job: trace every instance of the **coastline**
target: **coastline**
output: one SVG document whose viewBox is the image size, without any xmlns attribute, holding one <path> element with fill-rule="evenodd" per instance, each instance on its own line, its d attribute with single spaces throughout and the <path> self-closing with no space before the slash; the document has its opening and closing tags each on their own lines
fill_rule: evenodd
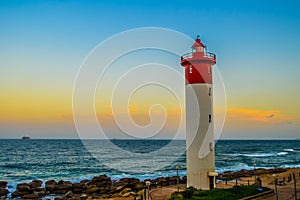
<svg viewBox="0 0 300 200">
<path fill-rule="evenodd" d="M 147 188 L 146 182 L 150 181 L 151 185 L 149 187 L 152 189 L 165 187 L 175 185 L 177 184 L 177 176 L 165 177 L 161 177 L 153 179 L 146 179 L 142 181 L 137 178 L 131 178 L 125 177 L 115 181 L 106 175 L 94 176 L 91 180 L 83 180 L 79 182 L 73 182 L 66 180 L 49 180 L 45 181 L 37 180 L 32 180 L 31 182 L 18 184 L 15 191 L 13 191 L 7 186 L 9 185 L 7 181 L 0 181 L 0 199 L 11 198 L 38 199 L 78 199 L 100 198 L 115 199 L 141 199 Z M 238 171 L 228 171 L 218 175 L 217 187 L 222 188 L 231 187 L 237 182 L 241 184 L 248 184 L 250 179 L 250 184 L 254 184 L 254 170 L 242 170 Z M 284 168 L 266 169 L 260 168 L 255 170 L 256 177 L 260 177 L 264 185 L 268 186 L 274 179 L 273 175 L 276 174 L 277 179 L 288 181 L 288 176 L 295 172 L 297 179 L 300 179 L 300 168 Z M 179 177 L 178 181 L 182 186 L 186 185 L 186 176 L 182 177 Z"/>
</svg>

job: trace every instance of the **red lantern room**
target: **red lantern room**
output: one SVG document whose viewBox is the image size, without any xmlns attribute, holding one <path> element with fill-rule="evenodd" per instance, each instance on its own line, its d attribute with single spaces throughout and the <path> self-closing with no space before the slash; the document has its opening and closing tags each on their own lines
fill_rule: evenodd
<svg viewBox="0 0 300 200">
<path fill-rule="evenodd" d="M 186 68 L 185 69 L 186 84 L 212 84 L 212 66 L 217 63 L 216 62 L 216 55 L 212 53 L 208 52 L 207 53 L 206 47 L 201 41 L 199 37 L 198 35 L 194 43 L 191 48 L 192 48 L 192 52 L 186 54 L 182 56 L 181 57 L 181 65 Z"/>
</svg>

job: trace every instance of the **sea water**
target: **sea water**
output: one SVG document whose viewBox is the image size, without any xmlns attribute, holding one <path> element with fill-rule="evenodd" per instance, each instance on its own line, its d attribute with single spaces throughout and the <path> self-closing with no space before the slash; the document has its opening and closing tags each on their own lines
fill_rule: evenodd
<svg viewBox="0 0 300 200">
<path fill-rule="evenodd" d="M 176 166 L 179 166 L 179 175 L 183 177 L 186 173 L 185 140 L 180 140 L 176 141 L 164 140 L 84 140 L 84 143 L 80 140 L 12 140 L 4 139 L 0 141 L 0 180 L 4 180 L 8 181 L 10 190 L 13 191 L 17 183 L 26 182 L 36 179 L 47 180 L 51 179 L 60 180 L 69 180 L 73 182 L 91 178 L 97 175 L 106 174 L 114 179 L 119 179 L 123 177 L 135 177 L 143 180 L 149 178 L 154 178 L 162 176 L 172 176 L 176 175 Z M 256 168 L 293 167 L 300 167 L 300 140 L 220 140 L 216 142 L 215 153 L 216 169 L 218 172 L 231 171 L 235 171 L 243 169 L 253 169 L 253 163 L 256 162 Z M 121 155 L 120 152 L 116 151 L 116 147 L 127 153 Z M 158 152 L 152 155 L 151 152 Z"/>
</svg>

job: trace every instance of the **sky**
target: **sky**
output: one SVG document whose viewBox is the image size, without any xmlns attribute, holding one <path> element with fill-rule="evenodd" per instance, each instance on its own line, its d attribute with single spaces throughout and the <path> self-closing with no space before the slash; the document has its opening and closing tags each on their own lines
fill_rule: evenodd
<svg viewBox="0 0 300 200">
<path fill-rule="evenodd" d="M 226 91 L 226 117 L 221 139 L 291 139 L 300 138 L 300 71 L 299 67 L 300 55 L 300 12 L 300 2 L 289 0 L 249 0 L 181 1 L 177 0 L 167 1 L 121 1 L 44 1 L 0 0 L 0 138 L 19 138 L 23 135 L 29 135 L 33 138 L 78 138 L 73 118 L 72 103 L 73 86 L 78 70 L 85 59 L 96 46 L 111 36 L 130 29 L 148 27 L 160 27 L 175 30 L 195 39 L 198 33 L 211 52 L 217 54 L 217 67 L 222 77 Z M 131 97 L 128 108 L 134 121 L 142 127 L 149 123 L 149 108 L 155 104 L 164 104 L 168 119 L 164 128 L 166 139 L 177 128 L 182 114 L 171 93 L 154 86 L 149 86 L 146 91 L 138 91 Z M 112 138 L 121 136 L 119 129 L 103 119 L 111 115 L 111 106 L 104 95 L 99 97 L 96 107 L 98 120 L 102 122 Z M 168 59 L 177 59 L 173 56 L 144 51 L 144 57 Z M 120 60 L 112 69 L 113 74 L 124 64 L 127 71 L 132 66 L 127 66 Z M 154 116 L 159 119 L 166 114 L 160 109 L 154 110 Z M 108 87 L 111 79 L 107 78 L 105 83 Z M 120 116 L 123 112 L 118 110 L 115 114 Z"/>
</svg>

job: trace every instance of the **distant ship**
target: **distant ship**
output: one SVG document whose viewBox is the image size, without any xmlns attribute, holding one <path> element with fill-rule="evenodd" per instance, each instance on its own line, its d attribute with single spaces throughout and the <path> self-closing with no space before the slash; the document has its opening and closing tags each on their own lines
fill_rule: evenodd
<svg viewBox="0 0 300 200">
<path fill-rule="evenodd" d="M 24 136 L 23 135 L 22 140 L 29 140 L 31 138 L 28 136 Z"/>
</svg>

